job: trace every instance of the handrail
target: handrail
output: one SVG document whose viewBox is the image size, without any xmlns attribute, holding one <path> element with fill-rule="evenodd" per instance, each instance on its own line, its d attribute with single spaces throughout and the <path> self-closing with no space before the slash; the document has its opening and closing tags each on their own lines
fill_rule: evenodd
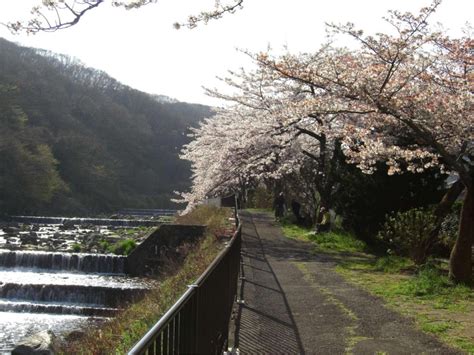
<svg viewBox="0 0 474 355">
<path fill-rule="evenodd" d="M 227 344 L 228 334 L 228 329 L 233 303 L 236 297 L 238 276 L 240 269 L 240 251 L 242 226 L 239 222 L 237 229 L 225 247 L 194 283 L 188 286 L 188 288 L 178 300 L 143 337 L 133 346 L 128 355 L 149 354 L 204 353 L 221 353 Z"/>
<path fill-rule="evenodd" d="M 128 353 L 129 355 L 142 354 L 142 349 L 146 348 L 155 340 L 156 336 L 160 330 L 170 322 L 175 314 L 180 310 L 195 291 L 194 287 L 189 287 L 178 300 L 159 320 L 134 346 Z"/>
<path fill-rule="evenodd" d="M 236 235 L 241 227 L 239 226 L 237 231 L 234 234 L 231 240 L 227 243 L 226 244 L 224 248 L 213 261 L 199 277 L 194 283 L 193 285 L 200 286 L 198 285 L 202 284 L 205 280 L 219 264 L 219 263 L 224 257 L 228 252 L 228 249 L 234 244 L 236 239 Z"/>
</svg>

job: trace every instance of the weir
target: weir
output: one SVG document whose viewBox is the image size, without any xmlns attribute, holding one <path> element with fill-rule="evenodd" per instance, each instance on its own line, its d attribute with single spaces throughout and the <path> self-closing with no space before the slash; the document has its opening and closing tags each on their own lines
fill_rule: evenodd
<svg viewBox="0 0 474 355">
<path fill-rule="evenodd" d="M 127 257 L 121 256 L 99 254 L 33 251 L 0 250 L 0 349 L 11 349 L 18 340 L 31 330 L 32 325 L 24 324 L 19 321 L 18 330 L 12 329 L 12 322 L 25 318 L 34 319 L 38 322 L 35 326 L 39 330 L 45 327 L 63 332 L 75 323 L 77 328 L 86 323 L 100 322 L 117 315 L 125 304 L 142 298 L 153 283 L 137 278 L 127 277 L 126 272 Z M 61 326 L 50 327 L 47 323 L 53 321 Z"/>
<path fill-rule="evenodd" d="M 37 330 L 50 329 L 60 336 L 65 335 L 68 328 L 79 329 L 86 324 L 99 323 L 118 314 L 126 304 L 137 300 L 144 296 L 148 289 L 156 286 L 156 282 L 142 276 L 157 271 L 167 259 L 161 257 L 167 253 L 173 253 L 178 246 L 184 243 L 195 243 L 203 234 L 205 226 L 194 226 L 162 224 L 147 235 L 141 243 L 127 257 L 108 254 L 76 253 L 51 251 L 7 249 L 0 249 L 0 349 L 11 349 L 18 340 L 33 329 Z M 69 219 L 57 218 L 46 223 L 58 222 L 66 227 L 65 233 L 81 233 L 81 230 L 68 229 L 71 224 L 90 223 L 89 219 Z M 40 226 L 35 230 L 29 228 L 28 236 L 33 234 L 37 239 L 48 239 L 49 246 L 54 245 L 51 231 L 43 238 L 44 226 Z M 8 227 L 22 237 L 25 232 L 18 226 Z M 35 217 L 36 222 L 46 222 L 40 217 Z M 3 235 L 13 234 L 10 230 L 5 229 Z M 35 324 L 29 325 L 34 320 Z"/>
<path fill-rule="evenodd" d="M 114 288 L 97 286 L 63 285 L 35 284 L 35 285 L 11 283 L 5 283 L 0 286 L 0 297 L 1 299 L 37 302 L 67 303 L 74 304 L 83 304 L 95 306 L 118 307 L 123 303 L 136 299 L 144 294 L 147 289 L 141 288 L 130 288 L 126 287 L 122 288 Z"/>
<path fill-rule="evenodd" d="M 56 217 L 34 216 L 12 216 L 8 218 L 12 222 L 20 223 L 49 224 L 61 224 L 84 225 L 109 226 L 138 227 L 136 226 L 157 226 L 163 223 L 158 220 L 132 219 L 113 219 L 91 218 L 72 218 Z"/>
<path fill-rule="evenodd" d="M 20 251 L 0 250 L 0 268 L 22 268 L 44 270 L 53 270 L 72 271 L 92 273 L 121 274 L 125 274 L 126 257 L 120 256 L 101 254 L 73 253 L 44 252 L 38 251 Z"/>
</svg>

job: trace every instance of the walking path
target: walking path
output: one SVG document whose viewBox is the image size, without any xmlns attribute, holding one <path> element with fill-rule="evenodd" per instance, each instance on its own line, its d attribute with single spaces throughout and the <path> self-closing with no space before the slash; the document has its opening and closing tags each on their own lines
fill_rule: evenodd
<svg viewBox="0 0 474 355">
<path fill-rule="evenodd" d="M 329 256 L 311 254 L 308 243 L 288 239 L 283 236 L 281 230 L 270 216 L 263 214 L 242 212 L 243 232 L 243 278 L 241 287 L 244 303 L 237 306 L 235 337 L 234 341 L 241 354 L 380 354 L 384 353 L 393 354 L 457 354 L 458 352 L 441 344 L 434 338 L 415 329 L 413 322 L 386 308 L 381 300 L 346 282 L 333 269 L 335 264 Z"/>
</svg>

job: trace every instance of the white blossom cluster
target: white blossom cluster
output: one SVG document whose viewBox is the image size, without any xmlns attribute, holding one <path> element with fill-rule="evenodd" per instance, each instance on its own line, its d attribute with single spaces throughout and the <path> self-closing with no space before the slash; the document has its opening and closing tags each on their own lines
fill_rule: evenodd
<svg viewBox="0 0 474 355">
<path fill-rule="evenodd" d="M 324 45 L 318 52 L 309 54 L 288 54 L 275 58 L 268 52 L 256 54 L 247 53 L 256 62 L 256 69 L 250 72 L 230 72 L 230 78 L 223 79 L 232 89 L 232 95 L 209 89 L 209 94 L 231 102 L 231 106 L 209 119 L 194 132 L 195 140 L 186 147 L 182 157 L 191 161 L 194 173 L 193 190 L 182 197 L 192 204 L 207 196 L 235 189 L 249 182 L 283 178 L 300 171 L 310 159 L 315 166 L 314 182 L 320 191 L 331 189 L 330 167 L 335 145 L 338 141 L 349 162 L 357 164 L 364 172 L 372 173 L 378 161 L 387 162 L 389 175 L 406 171 L 420 172 L 433 167 L 457 173 L 465 186 L 471 187 L 474 150 L 473 100 L 474 86 L 474 41 L 469 34 L 462 38 L 452 39 L 429 28 L 428 19 L 440 3 L 435 0 L 432 6 L 420 10 L 419 14 L 391 12 L 387 20 L 395 29 L 396 35 L 380 34 L 368 36 L 350 24 L 342 26 L 330 26 L 334 32 L 350 36 L 359 43 L 359 50 L 350 50 L 330 44 Z"/>
</svg>

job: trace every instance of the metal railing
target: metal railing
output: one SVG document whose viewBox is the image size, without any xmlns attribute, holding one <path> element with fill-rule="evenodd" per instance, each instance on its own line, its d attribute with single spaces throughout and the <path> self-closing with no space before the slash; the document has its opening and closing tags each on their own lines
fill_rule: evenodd
<svg viewBox="0 0 474 355">
<path fill-rule="evenodd" d="M 188 289 L 180 298 L 128 353 L 129 355 L 142 354 L 221 354 L 227 347 L 230 320 L 234 301 L 237 294 L 237 284 L 240 267 L 241 233 L 242 229 L 240 223 L 236 232 L 216 258 L 194 284 L 190 285 Z"/>
</svg>

